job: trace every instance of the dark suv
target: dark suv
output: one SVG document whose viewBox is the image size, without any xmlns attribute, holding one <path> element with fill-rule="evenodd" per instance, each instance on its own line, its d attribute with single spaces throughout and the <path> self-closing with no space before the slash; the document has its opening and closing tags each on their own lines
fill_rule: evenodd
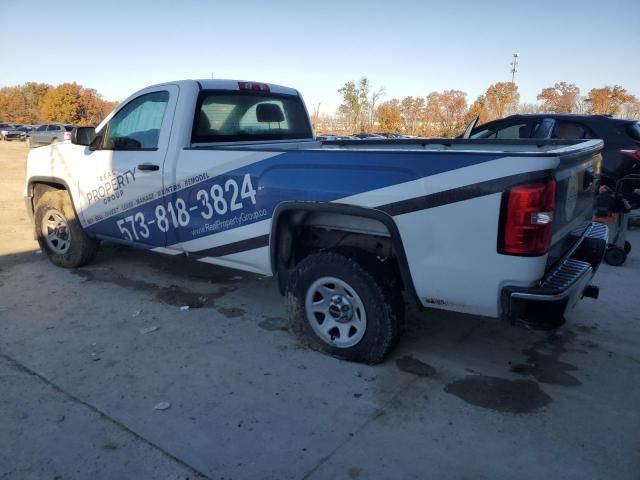
<svg viewBox="0 0 640 480">
<path fill-rule="evenodd" d="M 515 115 L 483 124 L 473 129 L 469 138 L 506 139 L 533 138 L 548 139 L 552 138 L 565 139 L 573 139 L 596 138 L 604 140 L 602 182 L 611 186 L 622 177 L 633 173 L 640 174 L 640 121 L 619 119 L 604 115 L 572 115 L 550 114 L 532 114 L 530 115 Z"/>
</svg>

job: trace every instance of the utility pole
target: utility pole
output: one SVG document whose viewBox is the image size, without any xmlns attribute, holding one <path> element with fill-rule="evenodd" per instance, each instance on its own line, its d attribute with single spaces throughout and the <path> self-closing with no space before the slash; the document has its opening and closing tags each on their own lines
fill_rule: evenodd
<svg viewBox="0 0 640 480">
<path fill-rule="evenodd" d="M 518 59 L 520 55 L 516 52 L 517 53 L 513 53 L 512 58 L 513 58 L 511 64 L 510 62 L 511 68 L 512 78 L 511 82 L 515 84 L 515 75 L 518 70 Z"/>
</svg>

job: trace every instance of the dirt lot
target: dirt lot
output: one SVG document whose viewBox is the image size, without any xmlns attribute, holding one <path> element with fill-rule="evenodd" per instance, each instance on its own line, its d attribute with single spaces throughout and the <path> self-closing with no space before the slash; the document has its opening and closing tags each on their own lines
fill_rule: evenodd
<svg viewBox="0 0 640 480">
<path fill-rule="evenodd" d="M 74 271 L 53 267 L 37 250 L 23 204 L 22 187 L 27 149 L 21 143 L 0 144 L 0 209 L 5 223 L 0 232 L 0 479 L 141 479 L 145 478 L 304 479 L 408 478 L 497 479 L 638 479 L 640 468 L 640 303 L 638 299 L 640 252 L 619 268 L 603 266 L 596 281 L 602 287 L 601 300 L 584 300 L 570 315 L 571 324 L 556 334 L 532 332 L 495 322 L 431 310 L 410 315 L 408 330 L 392 358 L 376 368 L 343 362 L 300 348 L 284 328 L 284 305 L 272 280 L 106 244 L 93 265 Z M 640 231 L 629 235 L 640 251 Z"/>
</svg>

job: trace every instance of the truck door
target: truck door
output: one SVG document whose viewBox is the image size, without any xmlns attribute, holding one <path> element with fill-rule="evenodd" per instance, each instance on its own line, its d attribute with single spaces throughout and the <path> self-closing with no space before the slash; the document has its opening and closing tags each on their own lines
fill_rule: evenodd
<svg viewBox="0 0 640 480">
<path fill-rule="evenodd" d="M 172 119 L 178 94 L 178 86 L 170 85 L 146 90 L 120 107 L 116 112 L 98 132 L 94 141 L 85 151 L 83 161 L 83 171 L 78 173 L 83 215 L 88 231 L 95 236 L 152 247 L 165 246 L 168 228 L 159 228 L 155 213 L 155 200 L 161 199 L 163 186 L 163 166 L 168 146 Z"/>
</svg>

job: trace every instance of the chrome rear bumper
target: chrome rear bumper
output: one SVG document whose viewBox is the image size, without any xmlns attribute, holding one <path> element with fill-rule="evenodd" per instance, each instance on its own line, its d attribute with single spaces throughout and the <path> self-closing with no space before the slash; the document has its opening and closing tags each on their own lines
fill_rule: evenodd
<svg viewBox="0 0 640 480">
<path fill-rule="evenodd" d="M 506 286 L 502 292 L 502 317 L 511 322 L 518 322 L 535 329 L 551 329 L 559 327 L 565 322 L 564 313 L 574 307 L 577 302 L 585 296 L 597 298 L 597 288 L 588 285 L 603 259 L 607 244 L 608 230 L 606 225 L 593 222 L 584 232 L 572 248 L 545 276 L 536 287 L 524 287 Z"/>
</svg>

